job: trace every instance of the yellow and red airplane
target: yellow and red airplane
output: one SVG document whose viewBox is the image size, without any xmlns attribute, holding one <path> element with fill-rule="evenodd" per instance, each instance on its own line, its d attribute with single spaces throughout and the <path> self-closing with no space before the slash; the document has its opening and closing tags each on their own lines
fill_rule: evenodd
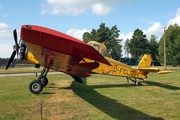
<svg viewBox="0 0 180 120">
<path fill-rule="evenodd" d="M 150 55 L 145 54 L 139 64 L 137 68 L 133 68 L 116 60 L 112 59 L 106 48 L 104 44 L 93 41 L 89 42 L 88 44 L 81 41 L 77 39 L 60 32 L 47 28 L 41 26 L 31 25 L 22 25 L 21 27 L 20 40 L 18 44 L 17 35 L 16 29 L 13 32 L 15 43 L 14 50 L 7 64 L 6 69 L 7 70 L 12 62 L 16 54 L 20 54 L 20 58 L 34 64 L 36 68 L 43 66 L 44 68 L 41 73 L 37 79 L 32 81 L 29 85 L 29 89 L 32 93 L 36 94 L 40 93 L 43 89 L 48 83 L 47 75 L 50 68 L 51 69 L 65 73 L 69 75 L 78 82 L 82 83 L 82 78 L 89 77 L 91 72 L 94 72 L 99 74 L 114 75 L 128 78 L 127 79 L 129 85 L 129 80 L 132 80 L 137 85 L 137 79 L 144 80 L 149 72 L 168 73 L 172 71 L 167 71 L 156 68 L 150 68 L 151 62 L 152 60 Z"/>
</svg>

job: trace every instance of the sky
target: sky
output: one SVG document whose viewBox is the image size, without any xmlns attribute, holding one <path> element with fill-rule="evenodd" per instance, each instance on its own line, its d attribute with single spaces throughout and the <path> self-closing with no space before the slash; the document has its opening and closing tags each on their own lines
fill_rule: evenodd
<svg viewBox="0 0 180 120">
<path fill-rule="evenodd" d="M 119 35 L 120 33 L 119 39 L 123 39 L 122 43 L 121 41 L 122 46 L 127 38 L 131 39 L 133 33 L 137 28 L 141 30 L 146 34 L 148 39 L 152 35 L 156 35 L 160 39 L 164 32 L 162 27 L 167 27 L 176 23 L 180 26 L 180 2 L 176 0 L 138 0 L 12 0 L 0 0 L 0 58 L 9 58 L 13 50 L 12 46 L 14 45 L 13 35 L 12 33 L 15 28 L 18 32 L 18 38 L 20 35 L 21 26 L 25 24 L 30 24 L 42 26 L 50 28 L 65 33 L 74 37 L 82 41 L 82 36 L 84 32 L 89 32 L 93 29 L 98 29 L 101 23 L 105 23 L 106 27 L 112 28 L 115 24 L 120 31 Z"/>
</svg>

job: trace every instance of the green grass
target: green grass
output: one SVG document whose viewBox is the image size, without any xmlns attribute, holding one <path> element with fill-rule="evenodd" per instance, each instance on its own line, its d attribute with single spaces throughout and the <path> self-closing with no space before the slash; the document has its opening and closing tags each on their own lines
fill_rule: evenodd
<svg viewBox="0 0 180 120">
<path fill-rule="evenodd" d="M 40 101 L 43 101 L 43 120 L 52 120 L 56 119 L 71 120 L 95 120 L 93 119 L 100 120 L 118 119 L 121 120 L 145 120 L 143 119 L 149 120 L 153 119 L 162 120 L 162 119 L 169 120 L 178 120 L 180 117 L 180 113 L 179 109 L 180 103 L 179 101 L 180 97 L 180 70 L 176 70 L 176 72 L 169 74 L 158 74 L 152 73 L 148 75 L 149 77 L 147 81 L 141 86 L 134 86 L 132 82 L 130 87 L 127 87 L 126 78 L 93 74 L 93 75 L 85 80 L 83 81 L 87 84 L 80 84 L 72 80 L 72 78 L 65 74 L 48 75 L 49 85 L 44 89 L 42 93 L 38 95 L 34 95 L 30 93 L 28 89 L 28 85 L 31 80 L 35 79 L 35 76 L 5 77 L 0 77 L 0 120 L 40 120 Z"/>
<path fill-rule="evenodd" d="M 37 72 L 41 72 L 42 68 L 38 69 L 37 69 L 33 67 L 29 67 L 29 68 L 24 67 L 22 68 L 8 68 L 8 70 L 5 70 L 5 68 L 0 68 L 0 74 L 5 74 L 18 73 L 26 73 Z"/>
<path fill-rule="evenodd" d="M 20 68 L 8 68 L 8 70 L 5 70 L 5 68 L 0 68 L 0 74 L 11 74 L 24 73 L 37 73 L 35 72 L 40 73 L 42 71 L 42 67 L 41 66 L 38 70 L 38 68 L 30 67 L 26 68 L 28 67 L 24 67 Z M 54 70 L 50 70 L 50 72 L 54 72 Z"/>
</svg>

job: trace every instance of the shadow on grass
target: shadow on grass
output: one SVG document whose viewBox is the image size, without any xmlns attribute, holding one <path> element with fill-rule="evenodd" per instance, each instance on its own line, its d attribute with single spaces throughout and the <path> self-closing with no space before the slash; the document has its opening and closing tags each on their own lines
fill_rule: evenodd
<svg viewBox="0 0 180 120">
<path fill-rule="evenodd" d="M 115 88 L 118 87 L 116 88 L 125 87 L 135 87 L 137 86 L 133 84 L 129 84 L 129 86 L 126 84 L 108 84 L 104 85 L 88 85 L 88 87 L 90 87 L 94 89 L 99 88 Z"/>
<path fill-rule="evenodd" d="M 142 112 L 129 107 L 117 102 L 116 100 L 112 99 L 102 95 L 97 92 L 91 87 L 77 83 L 78 82 L 73 81 L 70 87 L 74 92 L 75 94 L 79 96 L 86 101 L 97 108 L 102 111 L 109 116 L 116 119 L 130 119 L 139 120 L 143 119 L 148 120 L 163 120 L 163 118 L 154 117 L 149 115 Z"/>
<path fill-rule="evenodd" d="M 160 87 L 167 89 L 174 90 L 179 90 L 180 88 L 180 87 L 170 85 L 162 83 L 151 81 L 146 81 L 147 84 Z"/>
<path fill-rule="evenodd" d="M 118 88 L 123 87 L 127 87 L 129 86 L 126 84 L 110 84 L 112 85 L 108 84 L 104 84 L 106 85 L 87 85 L 89 87 L 93 89 L 100 88 L 116 88 L 117 87 Z M 73 89 L 70 87 L 62 87 L 59 89 Z M 128 87 L 136 87 L 134 84 L 132 84 Z M 86 84 L 83 83 L 83 85 L 87 86 L 86 85 Z"/>
<path fill-rule="evenodd" d="M 43 92 L 40 94 L 57 94 L 54 92 Z"/>
</svg>

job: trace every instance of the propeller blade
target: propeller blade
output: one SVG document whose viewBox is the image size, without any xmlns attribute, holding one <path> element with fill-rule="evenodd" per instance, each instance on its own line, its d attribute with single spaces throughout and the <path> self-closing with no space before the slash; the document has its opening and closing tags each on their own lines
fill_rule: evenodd
<svg viewBox="0 0 180 120">
<path fill-rule="evenodd" d="M 7 70 L 14 59 L 15 55 L 16 55 L 16 51 L 13 51 L 13 52 L 10 58 L 6 67 L 6 71 Z"/>
<path fill-rule="evenodd" d="M 16 28 L 13 32 L 14 40 L 15 40 L 15 44 L 18 45 L 17 39 L 17 35 Z"/>
<path fill-rule="evenodd" d="M 17 58 L 18 56 L 19 50 L 19 46 L 18 42 L 17 38 L 18 40 L 17 36 L 17 32 L 15 28 L 13 32 L 13 33 L 15 44 L 15 49 L 17 53 Z M 20 41 L 19 42 L 20 44 Z"/>
</svg>

